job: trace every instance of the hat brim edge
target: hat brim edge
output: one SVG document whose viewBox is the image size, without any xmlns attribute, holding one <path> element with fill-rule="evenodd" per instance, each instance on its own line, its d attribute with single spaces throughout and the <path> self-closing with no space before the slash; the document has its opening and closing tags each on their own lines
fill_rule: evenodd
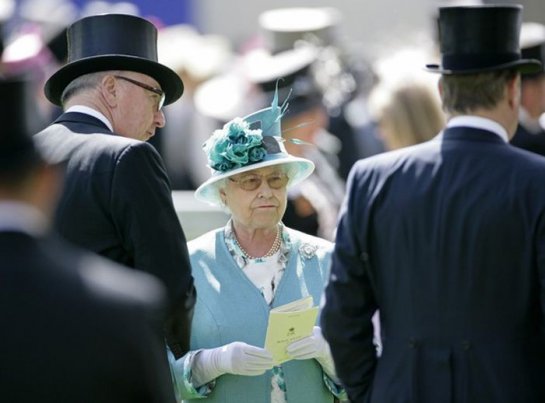
<svg viewBox="0 0 545 403">
<path fill-rule="evenodd" d="M 62 67 L 47 80 L 44 87 L 44 92 L 48 100 L 56 105 L 61 106 L 61 99 L 62 93 L 68 84 L 75 79 L 85 74 L 103 71 L 116 70 L 121 70 L 132 71 L 148 75 L 153 78 L 158 82 L 165 93 L 165 105 L 171 104 L 182 96 L 184 88 L 183 83 L 178 74 L 168 67 L 154 61 L 148 59 L 124 55 L 99 55 L 80 59 L 73 62 L 69 63 Z"/>
<path fill-rule="evenodd" d="M 311 175 L 315 167 L 314 163 L 307 159 L 290 156 L 280 158 L 272 159 L 245 166 L 219 175 L 213 176 L 206 181 L 197 188 L 194 194 L 195 198 L 200 201 L 217 206 L 221 205 L 221 201 L 218 194 L 216 186 L 219 181 L 238 174 L 257 169 L 267 167 L 278 165 L 294 165 L 296 169 L 296 174 L 288 183 L 288 187 L 296 185 Z"/>
<path fill-rule="evenodd" d="M 427 64 L 424 69 L 429 72 L 447 75 L 453 75 L 472 74 L 490 72 L 504 69 L 517 68 L 522 74 L 527 74 L 539 71 L 541 67 L 541 62 L 534 59 L 522 59 L 515 61 L 498 65 L 479 68 L 465 69 L 461 70 L 445 69 L 441 66 L 437 64 Z"/>
</svg>

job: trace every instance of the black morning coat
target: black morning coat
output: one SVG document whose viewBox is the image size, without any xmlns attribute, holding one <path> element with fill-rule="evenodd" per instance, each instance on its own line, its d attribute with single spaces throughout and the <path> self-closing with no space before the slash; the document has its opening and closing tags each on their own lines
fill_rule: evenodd
<svg viewBox="0 0 545 403">
<path fill-rule="evenodd" d="M 189 348 L 190 326 L 195 298 L 195 294 L 185 236 L 174 208 L 169 181 L 162 161 L 157 151 L 148 143 L 115 135 L 99 120 L 87 114 L 70 112 L 61 115 L 53 124 L 34 136 L 37 143 L 50 162 L 63 164 L 65 168 L 65 184 L 55 217 L 55 228 L 60 235 L 74 244 L 97 253 L 118 263 L 152 274 L 161 280 L 167 289 L 169 306 L 165 330 L 167 341 L 176 356 L 180 357 Z"/>
<path fill-rule="evenodd" d="M 326 301 L 321 320 L 325 336 L 330 343 L 337 370 L 353 402 L 392 403 L 543 403 L 545 399 L 545 162 L 542 157 L 511 146 L 494 133 L 476 128 L 454 127 L 445 130 L 442 135 L 426 143 L 362 160 L 355 165 L 349 178 L 347 199 L 340 216 L 330 282 L 326 290 Z M 372 339 L 373 331 L 371 317 L 377 308 L 381 314 L 382 355 L 377 359 Z"/>
<path fill-rule="evenodd" d="M 164 295 L 162 285 L 152 276 L 124 268 L 114 263 L 90 253 L 77 250 L 56 239 L 36 238 L 23 232 L 2 230 L 0 237 L 0 401 L 14 403 L 40 402 L 45 403 L 83 402 L 118 403 L 175 403 L 162 337 L 158 337 L 157 329 L 162 321 L 159 311 Z"/>
</svg>

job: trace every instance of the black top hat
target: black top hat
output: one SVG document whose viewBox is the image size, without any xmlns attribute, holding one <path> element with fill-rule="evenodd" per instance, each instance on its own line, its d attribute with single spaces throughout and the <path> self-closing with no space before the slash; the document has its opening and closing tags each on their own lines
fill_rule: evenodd
<svg viewBox="0 0 545 403">
<path fill-rule="evenodd" d="M 2 129 L 0 132 L 0 170 L 12 169 L 17 166 L 35 161 L 39 161 L 40 157 L 33 143 L 32 136 L 36 130 L 33 117 L 37 115 L 36 111 L 37 107 L 34 92 L 34 87 L 32 81 L 23 77 L 14 77 L 7 80 L 0 80 L 0 109 L 5 117 L 2 122 Z"/>
<path fill-rule="evenodd" d="M 61 105 L 61 95 L 67 85 L 76 78 L 85 74 L 102 71 L 113 70 L 125 70 L 137 72 L 148 75 L 156 80 L 166 94 L 165 105 L 169 104 L 177 100 L 183 94 L 183 82 L 173 70 L 157 62 L 157 30 L 151 22 L 136 16 L 121 14 L 104 14 L 87 17 L 74 22 L 67 30 L 68 50 L 68 57 L 67 64 L 54 73 L 45 84 L 45 94 L 52 103 Z"/>
<path fill-rule="evenodd" d="M 294 116 L 323 103 L 323 95 L 315 80 L 312 68 L 317 56 L 317 49 L 305 46 L 277 53 L 273 55 L 264 53 L 262 57 L 247 63 L 246 68 L 247 76 L 252 83 L 258 85 L 265 95 L 264 104 L 270 104 L 278 89 L 278 99 L 287 100 L 289 104 L 286 117 Z"/>
<path fill-rule="evenodd" d="M 526 22 L 522 24 L 520 43 L 522 57 L 540 61 L 542 65 L 541 69 L 532 74 L 526 74 L 523 76 L 528 77 L 538 76 L 545 73 L 545 25 L 533 22 Z"/>
<path fill-rule="evenodd" d="M 440 7 L 439 12 L 439 24 L 440 46 L 442 57 L 442 65 L 430 64 L 426 66 L 428 71 L 446 74 L 468 74 L 515 68 L 523 72 L 530 72 L 539 69 L 540 61 L 529 59 L 522 59 L 519 44 L 519 36 L 522 19 L 522 7 L 518 5 L 487 5 L 479 6 Z"/>
</svg>

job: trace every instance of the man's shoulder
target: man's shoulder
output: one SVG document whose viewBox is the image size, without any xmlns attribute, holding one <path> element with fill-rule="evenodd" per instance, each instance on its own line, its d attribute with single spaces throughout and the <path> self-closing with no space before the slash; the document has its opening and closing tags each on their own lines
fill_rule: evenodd
<svg viewBox="0 0 545 403">
<path fill-rule="evenodd" d="M 108 156 L 115 160 L 121 156 L 135 152 L 150 154 L 155 154 L 154 147 L 145 142 L 138 140 L 121 136 L 111 132 L 98 130 L 99 131 L 90 130 L 76 131 L 72 128 L 59 123 L 54 123 L 33 136 L 37 145 L 49 162 L 54 163 L 61 163 L 76 156 L 86 158 L 90 156 Z M 92 129 L 97 127 L 89 127 Z"/>
<path fill-rule="evenodd" d="M 541 179 L 545 179 L 545 158 L 544 156 L 526 149 L 515 146 L 510 146 L 509 148 L 512 160 L 513 170 L 525 173 L 526 172 L 530 173 L 533 172 L 532 177 L 533 174 L 538 175 Z"/>
<path fill-rule="evenodd" d="M 150 274 L 123 266 L 100 256 L 73 246 L 60 239 L 48 240 L 46 252 L 50 260 L 57 265 L 56 275 L 63 278 L 66 283 L 73 283 L 75 289 L 79 289 L 81 300 L 93 301 L 127 306 L 145 306 L 155 309 L 161 307 L 164 302 L 164 289 L 160 282 Z"/>
<path fill-rule="evenodd" d="M 75 127 L 56 122 L 53 123 L 34 135 L 35 139 L 46 144 L 58 140 L 61 135 L 65 137 L 70 136 L 75 140 L 79 140 L 80 142 L 93 141 L 98 143 L 99 139 L 101 144 L 112 145 L 120 147 L 124 147 L 134 145 L 147 144 L 147 143 L 134 139 L 122 136 L 108 130 L 92 125 L 82 123 Z"/>
<path fill-rule="evenodd" d="M 161 306 L 164 302 L 164 289 L 159 280 L 147 273 L 134 269 L 124 267 L 97 256 L 88 255 L 83 257 L 79 272 L 83 281 L 94 296 L 131 305 L 143 305 L 155 307 Z"/>
<path fill-rule="evenodd" d="M 352 169 L 353 173 L 365 171 L 376 171 L 387 170 L 402 163 L 404 164 L 424 158 L 428 159 L 439 152 L 439 142 L 435 139 L 422 143 L 394 150 L 388 151 L 358 160 L 353 166 Z"/>
</svg>

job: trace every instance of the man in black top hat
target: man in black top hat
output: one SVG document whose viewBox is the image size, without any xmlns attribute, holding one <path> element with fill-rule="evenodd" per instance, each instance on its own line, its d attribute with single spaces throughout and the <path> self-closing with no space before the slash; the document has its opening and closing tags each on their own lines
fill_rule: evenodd
<svg viewBox="0 0 545 403">
<path fill-rule="evenodd" d="M 45 85 L 45 94 L 52 103 L 63 106 L 65 111 L 51 126 L 34 136 L 49 161 L 65 164 L 65 187 L 55 217 L 56 230 L 67 240 L 124 265 L 153 274 L 163 281 L 168 291 L 169 306 L 165 329 L 168 344 L 176 356 L 181 356 L 188 347 L 190 323 L 195 296 L 185 238 L 173 205 L 170 184 L 162 161 L 156 150 L 146 142 L 166 122 L 161 108 L 179 98 L 183 91 L 182 81 L 174 71 L 157 62 L 156 29 L 148 20 L 129 15 L 103 14 L 80 19 L 68 28 L 68 62 L 50 77 Z"/>
<path fill-rule="evenodd" d="M 519 117 L 519 125 L 511 143 L 516 146 L 539 154 L 545 156 L 545 128 L 540 118 L 545 112 L 545 66 L 539 72 L 521 75 L 521 107 Z M 542 62 L 542 67 L 545 62 L 545 25 L 532 22 L 528 22 L 523 24 L 521 32 L 521 51 L 523 57 L 536 59 Z"/>
<path fill-rule="evenodd" d="M 357 163 L 350 173 L 347 196 L 340 218 L 321 322 L 324 334 L 330 345 L 338 374 L 352 402 L 482 403 L 545 402 L 545 231 L 545 159 L 507 144 L 517 127 L 519 103 L 520 73 L 539 70 L 539 61 L 520 58 L 519 41 L 522 7 L 514 6 L 441 7 L 439 20 L 442 65 L 428 65 L 428 70 L 442 74 L 439 85 L 444 110 L 449 114 L 448 126 L 439 136 L 426 143 L 368 158 Z M 379 310 L 383 354 L 378 358 L 373 343 L 372 315 Z"/>
<path fill-rule="evenodd" d="M 0 107 L 4 114 L 0 136 L 0 329 L 0 380 L 1 400 L 7 402 L 42 402 L 47 403 L 70 402 L 175 402 L 164 352 L 164 344 L 157 331 L 160 326 L 159 309 L 162 305 L 164 296 L 163 288 L 159 281 L 147 274 L 130 270 L 90 253 L 77 250 L 48 234 L 49 221 L 62 185 L 61 171 L 56 167 L 46 164 L 34 146 L 28 126 L 28 116 L 36 112 L 28 106 L 34 100 L 31 83 L 18 79 L 0 82 Z"/>
</svg>

